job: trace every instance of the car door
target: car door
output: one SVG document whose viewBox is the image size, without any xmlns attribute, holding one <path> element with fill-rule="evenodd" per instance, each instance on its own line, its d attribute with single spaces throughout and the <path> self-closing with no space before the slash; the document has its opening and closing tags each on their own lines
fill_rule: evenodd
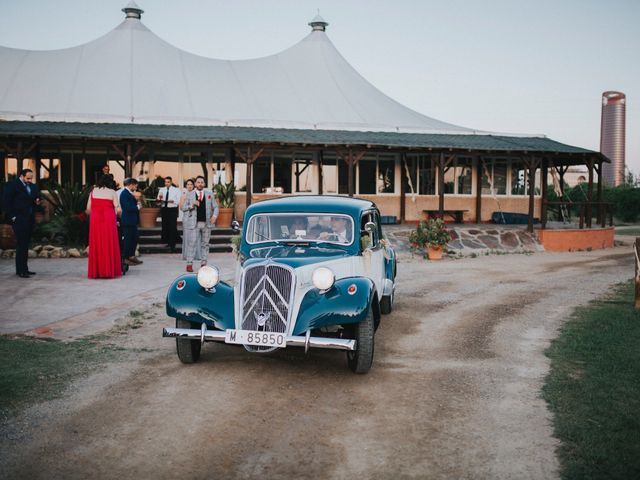
<svg viewBox="0 0 640 480">
<path fill-rule="evenodd" d="M 380 241 L 381 237 L 380 220 L 379 215 L 375 210 L 365 212 L 362 216 L 361 225 L 361 235 L 369 236 L 365 229 L 365 225 L 369 222 L 375 223 L 375 227 L 373 231 L 373 245 L 362 245 L 363 251 L 363 264 L 365 271 L 365 275 L 369 277 L 374 282 L 380 300 L 383 291 L 385 270 L 384 269 L 385 260 L 384 255 L 384 250 Z"/>
</svg>

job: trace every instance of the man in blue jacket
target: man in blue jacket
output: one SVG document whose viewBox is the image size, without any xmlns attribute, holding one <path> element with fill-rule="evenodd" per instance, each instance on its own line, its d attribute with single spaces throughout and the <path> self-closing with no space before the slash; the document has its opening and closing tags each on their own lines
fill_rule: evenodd
<svg viewBox="0 0 640 480">
<path fill-rule="evenodd" d="M 28 278 L 36 273 L 28 270 L 28 250 L 35 223 L 35 210 L 41 203 L 38 187 L 32 183 L 33 177 L 33 170 L 25 169 L 20 172 L 19 177 L 8 183 L 5 187 L 3 202 L 6 216 L 11 223 L 16 239 L 16 252 L 15 256 L 16 270 L 16 275 L 22 278 Z"/>
<path fill-rule="evenodd" d="M 120 195 L 121 219 L 121 226 L 124 238 L 123 243 L 123 254 L 125 258 L 125 263 L 131 266 L 144 263 L 135 256 L 138 239 L 139 210 L 141 206 L 136 200 L 133 194 L 137 189 L 138 181 L 133 178 L 126 178 L 123 183 L 125 187 Z"/>
</svg>

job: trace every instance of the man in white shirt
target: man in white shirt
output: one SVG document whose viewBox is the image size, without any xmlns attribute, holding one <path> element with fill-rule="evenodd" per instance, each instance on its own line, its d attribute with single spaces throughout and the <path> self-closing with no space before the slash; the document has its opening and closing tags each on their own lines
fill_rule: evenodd
<svg viewBox="0 0 640 480">
<path fill-rule="evenodd" d="M 165 186 L 160 188 L 156 199 L 161 208 L 162 228 L 161 238 L 169 247 L 172 254 L 176 251 L 175 247 L 178 237 L 177 225 L 178 213 L 178 209 L 181 193 L 179 189 L 172 184 L 172 177 L 168 176 L 164 178 Z"/>
</svg>

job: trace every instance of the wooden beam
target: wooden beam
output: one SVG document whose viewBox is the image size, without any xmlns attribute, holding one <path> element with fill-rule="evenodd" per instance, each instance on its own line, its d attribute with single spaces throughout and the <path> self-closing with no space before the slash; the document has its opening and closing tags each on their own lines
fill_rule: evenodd
<svg viewBox="0 0 640 480">
<path fill-rule="evenodd" d="M 318 193 L 319 195 L 323 195 L 323 151 L 322 149 L 317 152 L 318 170 Z"/>
<path fill-rule="evenodd" d="M 541 227 L 542 229 L 546 228 L 547 218 L 547 208 L 546 204 L 548 193 L 548 159 L 544 158 L 542 162 L 541 177 Z"/>
<path fill-rule="evenodd" d="M 439 208 L 438 206 L 440 216 L 444 215 L 444 174 L 445 164 L 444 153 L 440 153 L 439 157 L 438 180 L 438 182 Z"/>
<path fill-rule="evenodd" d="M 593 174 L 594 160 L 591 158 L 586 161 L 588 168 L 588 185 L 587 200 L 588 202 L 586 210 L 586 224 L 587 228 L 592 228 L 592 216 L 593 186 L 594 176 Z"/>
<path fill-rule="evenodd" d="M 402 153 L 400 159 L 400 166 L 401 170 L 399 178 L 400 182 L 400 219 L 399 223 L 404 223 L 406 215 L 406 190 L 405 183 L 406 161 L 406 153 Z"/>
<path fill-rule="evenodd" d="M 482 182 L 483 170 L 484 158 L 480 156 L 477 157 L 476 176 L 476 223 L 481 223 L 482 219 Z"/>
<path fill-rule="evenodd" d="M 535 172 L 537 167 L 537 163 L 536 159 L 532 158 L 530 160 L 526 160 L 525 164 L 528 165 L 529 196 L 528 223 L 527 229 L 531 234 L 533 231 L 534 204 L 535 186 Z"/>
<path fill-rule="evenodd" d="M 597 221 L 604 229 L 606 222 L 606 217 L 604 209 L 603 200 L 603 193 L 602 170 L 602 161 L 597 164 L 598 181 L 597 179 L 597 198 L 598 206 Z"/>
</svg>

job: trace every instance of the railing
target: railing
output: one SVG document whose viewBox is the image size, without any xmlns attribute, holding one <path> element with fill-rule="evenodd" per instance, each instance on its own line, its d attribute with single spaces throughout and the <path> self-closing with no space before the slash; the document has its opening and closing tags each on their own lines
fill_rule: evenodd
<svg viewBox="0 0 640 480">
<path fill-rule="evenodd" d="M 609 202 L 590 202 L 586 201 L 582 202 L 560 201 L 544 201 L 542 207 L 543 207 L 542 218 L 542 228 L 546 228 L 548 213 L 549 208 L 557 207 L 558 218 L 564 218 L 565 221 L 569 221 L 571 217 L 571 208 L 578 208 L 579 224 L 580 229 L 592 227 L 593 213 L 595 209 L 596 215 L 596 224 L 599 224 L 603 229 L 606 225 L 607 216 L 609 219 L 609 226 L 613 226 L 613 204 Z"/>
</svg>

